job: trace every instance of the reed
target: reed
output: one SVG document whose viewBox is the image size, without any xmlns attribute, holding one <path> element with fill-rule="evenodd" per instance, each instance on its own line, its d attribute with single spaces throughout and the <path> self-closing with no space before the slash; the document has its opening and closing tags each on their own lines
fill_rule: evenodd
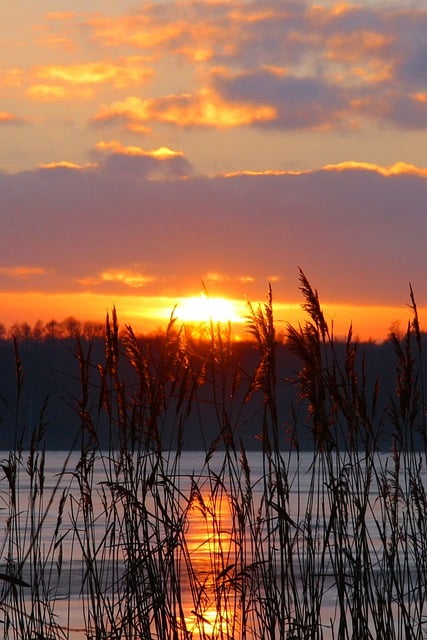
<svg viewBox="0 0 427 640">
<path fill-rule="evenodd" d="M 106 319 L 104 359 L 94 363 L 91 343 L 78 336 L 75 352 L 80 372 L 80 395 L 72 400 L 81 422 L 74 449 L 67 454 L 53 482 L 46 479 L 45 406 L 31 435 L 29 450 L 24 449 L 20 405 L 24 376 L 17 342 L 15 348 L 17 385 L 15 406 L 16 446 L 2 462 L 1 496 L 4 523 L 1 534 L 0 610 L 3 638 L 32 640 L 45 638 L 217 640 L 362 639 L 421 639 L 425 633 L 427 598 L 427 549 L 426 440 L 423 341 L 413 289 L 409 289 L 413 319 L 402 339 L 392 335 L 395 357 L 395 393 L 386 397 L 350 327 L 346 342 L 337 340 L 324 316 L 317 293 L 301 270 L 299 282 L 307 318 L 300 327 L 288 326 L 286 341 L 300 363 L 292 379 L 281 380 L 271 287 L 261 307 L 248 306 L 247 325 L 253 358 L 242 361 L 229 327 L 208 324 L 204 341 L 177 327 L 173 313 L 165 334 L 155 341 L 137 337 L 130 326 L 121 331 L 115 310 Z M 255 472 L 241 437 L 248 415 L 257 416 L 260 465 Z M 198 432 L 203 447 L 200 464 L 193 472 L 183 471 L 183 456 L 190 432 Z M 285 384 L 295 389 L 295 401 L 284 417 L 281 396 Z M 307 431 L 312 435 L 309 464 L 299 439 Z M 78 575 L 80 584 L 79 598 L 68 598 Z M 108 433 L 109 449 L 100 449 L 100 433 Z M 79 610 L 78 631 L 74 622 L 76 606 Z"/>
</svg>

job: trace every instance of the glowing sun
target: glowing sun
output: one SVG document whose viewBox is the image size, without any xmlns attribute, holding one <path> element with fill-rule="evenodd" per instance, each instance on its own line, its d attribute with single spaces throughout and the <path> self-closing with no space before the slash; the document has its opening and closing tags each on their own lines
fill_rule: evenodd
<svg viewBox="0 0 427 640">
<path fill-rule="evenodd" d="M 176 314 L 179 319 L 184 322 L 197 323 L 209 322 L 220 323 L 240 323 L 244 320 L 236 302 L 226 298 L 220 297 L 212 297 L 202 294 L 198 296 L 182 298 L 177 306 Z"/>
</svg>

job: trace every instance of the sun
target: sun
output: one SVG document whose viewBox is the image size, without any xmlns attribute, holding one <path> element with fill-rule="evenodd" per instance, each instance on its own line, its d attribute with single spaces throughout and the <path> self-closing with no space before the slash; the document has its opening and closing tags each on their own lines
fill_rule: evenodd
<svg viewBox="0 0 427 640">
<path fill-rule="evenodd" d="M 197 296 L 183 298 L 178 302 L 176 310 L 176 315 L 182 322 L 197 323 L 243 323 L 242 313 L 237 302 L 223 297 L 211 297 L 203 293 Z"/>
</svg>

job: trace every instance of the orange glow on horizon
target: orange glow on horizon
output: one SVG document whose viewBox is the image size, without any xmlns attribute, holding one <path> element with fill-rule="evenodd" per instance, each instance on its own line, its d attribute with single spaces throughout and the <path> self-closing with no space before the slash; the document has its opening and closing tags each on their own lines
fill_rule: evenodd
<svg viewBox="0 0 427 640">
<path fill-rule="evenodd" d="M 61 321 L 72 315 L 81 321 L 104 322 L 107 313 L 116 308 L 120 326 L 131 325 L 137 333 L 149 334 L 164 331 L 173 313 L 178 325 L 188 323 L 193 325 L 209 322 L 231 323 L 232 337 L 239 339 L 249 339 L 246 323 L 249 309 L 245 300 L 212 297 L 209 304 L 198 296 L 183 297 L 94 293 L 56 293 L 0 291 L 2 303 L 0 322 L 9 328 L 14 322 L 34 324 L 39 320 L 46 323 L 53 319 Z M 380 342 L 387 338 L 391 326 L 399 326 L 404 333 L 411 318 L 411 312 L 407 305 L 385 306 L 326 303 L 321 305 L 326 319 L 336 338 L 346 338 L 351 324 L 354 337 L 362 341 L 372 339 Z M 301 307 L 301 301 L 289 303 L 274 301 L 274 316 L 279 339 L 286 334 L 288 324 L 297 326 L 308 318 Z M 427 330 L 427 306 L 418 306 L 421 330 Z M 251 300 L 254 309 L 264 302 Z"/>
</svg>

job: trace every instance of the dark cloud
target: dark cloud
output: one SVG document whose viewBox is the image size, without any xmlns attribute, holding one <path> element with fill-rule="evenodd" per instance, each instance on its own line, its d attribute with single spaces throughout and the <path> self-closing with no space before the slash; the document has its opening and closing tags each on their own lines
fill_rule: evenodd
<svg viewBox="0 0 427 640">
<path fill-rule="evenodd" d="M 243 70 L 229 75 L 214 73 L 213 78 L 216 87 L 230 99 L 245 99 L 274 105 L 279 111 L 273 126 L 311 128 L 315 126 L 333 124 L 339 126 L 355 117 L 366 117 L 390 122 L 400 127 L 417 128 L 426 126 L 425 103 L 416 103 L 411 94 L 416 91 L 427 91 L 427 11 L 423 8 L 404 11 L 396 9 L 366 8 L 360 6 L 350 7 L 337 11 L 324 8 L 310 9 L 308 3 L 293 3 L 290 7 L 272 2 L 262 6 L 272 6 L 275 14 L 250 23 L 239 41 L 243 43 L 247 53 L 237 47 L 236 61 L 241 62 Z M 260 66 L 272 64 L 287 71 L 282 77 Z M 253 54 L 251 71 L 245 71 L 247 55 Z M 259 69 L 253 70 L 254 59 Z"/>
<path fill-rule="evenodd" d="M 417 99 L 416 96 L 409 97 L 403 96 L 394 96 L 385 104 L 384 112 L 386 112 L 388 119 L 400 127 L 408 129 L 424 129 L 427 124 L 427 92 L 426 96 L 421 99 Z"/>
<path fill-rule="evenodd" d="M 422 31 L 422 43 L 415 37 L 414 41 L 410 43 L 408 49 L 396 65 L 396 76 L 399 81 L 403 85 L 414 89 L 427 91 L 427 20 Z M 414 30 L 412 34 L 414 37 Z"/>
<path fill-rule="evenodd" d="M 324 35 L 349 34 L 353 32 L 375 32 L 380 34 L 384 32 L 388 16 L 395 14 L 396 9 L 389 8 L 388 12 L 377 6 L 368 7 L 356 4 L 352 6 L 342 4 L 341 9 L 332 5 L 327 10 L 326 8 L 320 13 L 319 8 L 315 11 L 309 12 L 307 22 L 311 25 L 312 29 L 316 31 L 319 27 Z"/>
<path fill-rule="evenodd" d="M 134 179 L 133 168 L 127 180 L 112 173 L 110 164 L 109 170 L 47 170 L 0 176 L 3 218 L 0 284 L 3 290 L 43 287 L 58 291 L 99 290 L 99 274 L 107 272 L 114 274 L 107 283 L 109 290 L 130 291 L 140 276 L 133 265 L 143 264 L 144 293 L 175 296 L 184 293 L 189 282 L 197 285 L 207 272 L 227 274 L 235 284 L 235 295 L 263 296 L 267 279 L 273 273 L 281 278 L 275 284 L 278 299 L 295 299 L 295 281 L 297 266 L 302 266 L 327 300 L 372 303 L 402 303 L 406 300 L 408 281 L 413 282 L 419 304 L 427 304 L 427 285 L 425 281 L 425 258 L 427 178 L 413 175 L 384 176 L 373 170 L 326 170 L 299 175 L 240 176 L 161 181 Z M 18 265 L 29 265 L 45 272 L 17 279 L 10 270 Z M 248 272 L 256 281 L 237 285 L 237 277 Z M 131 278 L 119 276 L 126 269 Z"/>
<path fill-rule="evenodd" d="M 337 126 L 337 121 L 342 118 L 341 114 L 348 106 L 345 95 L 340 88 L 320 79 L 314 78 L 298 78 L 286 76 L 281 76 L 267 70 L 260 70 L 232 77 L 215 74 L 215 86 L 227 100 L 252 103 L 271 104 L 277 108 L 277 116 L 274 121 L 260 124 L 266 126 L 293 128 L 312 128 L 332 122 Z"/>
</svg>

